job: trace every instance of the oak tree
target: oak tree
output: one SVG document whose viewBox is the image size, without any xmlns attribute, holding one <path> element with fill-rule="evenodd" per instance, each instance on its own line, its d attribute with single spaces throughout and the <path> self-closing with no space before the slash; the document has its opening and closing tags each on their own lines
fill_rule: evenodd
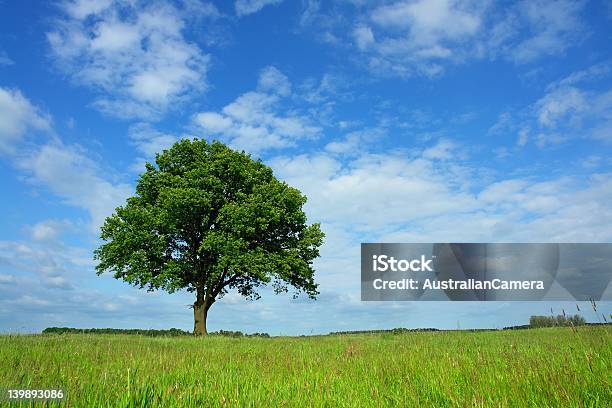
<svg viewBox="0 0 612 408">
<path fill-rule="evenodd" d="M 211 306 L 231 289 L 252 300 L 259 298 L 258 287 L 271 283 L 276 293 L 287 292 L 290 286 L 295 289 L 295 296 L 301 292 L 314 299 L 318 293 L 314 279 L 313 260 L 318 258 L 324 235 L 318 223 L 308 225 L 303 208 L 307 198 L 299 191 L 274 177 L 272 169 L 244 152 L 236 151 L 219 142 L 184 139 L 156 156 L 155 164 L 147 163 L 137 182 L 135 195 L 106 219 L 101 229 L 102 243 L 94 254 L 98 274 L 108 272 L 132 285 L 152 291 L 160 289 L 170 293 L 183 289 L 195 293 L 194 312 L 194 335 L 205 335 L 207 314 Z"/>
</svg>

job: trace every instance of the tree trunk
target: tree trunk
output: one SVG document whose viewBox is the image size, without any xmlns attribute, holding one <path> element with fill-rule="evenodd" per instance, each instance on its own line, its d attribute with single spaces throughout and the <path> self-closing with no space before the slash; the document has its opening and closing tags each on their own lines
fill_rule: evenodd
<svg viewBox="0 0 612 408">
<path fill-rule="evenodd" d="M 194 336 L 207 336 L 206 324 L 207 314 L 210 305 L 207 301 L 207 298 L 204 287 L 198 287 L 196 294 L 196 300 L 193 306 L 194 314 Z"/>
<path fill-rule="evenodd" d="M 204 303 L 198 304 L 197 300 L 193 307 L 194 311 L 194 336 L 203 336 L 207 335 L 206 323 L 208 307 Z"/>
</svg>

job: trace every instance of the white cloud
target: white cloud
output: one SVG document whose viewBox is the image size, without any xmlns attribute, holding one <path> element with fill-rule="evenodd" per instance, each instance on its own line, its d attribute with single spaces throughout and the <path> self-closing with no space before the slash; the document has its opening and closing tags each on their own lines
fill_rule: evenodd
<svg viewBox="0 0 612 408">
<path fill-rule="evenodd" d="M 389 5 L 385 5 L 375 9 L 371 16 L 373 22 L 379 26 L 392 29 L 408 30 L 410 42 L 417 47 L 432 47 L 439 46 L 442 41 L 459 39 L 466 36 L 470 36 L 476 33 L 481 24 L 480 17 L 475 10 L 470 10 L 469 2 L 461 2 L 446 0 L 419 0 L 399 2 Z"/>
<path fill-rule="evenodd" d="M 581 165 L 586 169 L 594 169 L 598 167 L 602 164 L 603 160 L 604 159 L 600 156 L 596 155 L 591 155 L 582 160 L 582 161 Z"/>
<path fill-rule="evenodd" d="M 30 295 L 23 295 L 18 298 L 9 302 L 12 304 L 21 307 L 27 307 L 25 308 L 34 307 L 47 307 L 53 304 L 48 300 L 34 297 Z"/>
<path fill-rule="evenodd" d="M 0 263 L 4 269 L 25 272 L 31 272 L 37 274 L 41 279 L 52 278 L 67 275 L 76 275 L 84 268 L 92 268 L 93 262 L 91 252 L 82 248 L 66 246 L 59 238 L 52 242 L 48 241 L 0 241 Z"/>
<path fill-rule="evenodd" d="M 578 89 L 571 87 L 562 87 L 550 92 L 536 103 L 536 108 L 538 112 L 538 120 L 541 125 L 548 127 L 555 127 L 560 119 L 567 117 L 573 114 L 579 114 L 585 111 L 588 105 L 584 93 Z"/>
<path fill-rule="evenodd" d="M 371 28 L 367 26 L 360 26 L 355 28 L 353 32 L 353 36 L 358 48 L 362 51 L 366 50 L 376 42 Z"/>
<path fill-rule="evenodd" d="M 366 22 L 359 23 L 352 32 L 353 38 L 359 50 L 368 54 L 368 66 L 375 71 L 403 76 L 417 74 L 432 76 L 442 72 L 444 60 L 459 60 L 463 58 L 465 43 L 475 38 L 482 26 L 482 14 L 488 5 L 476 5 L 470 1 L 430 0 L 419 0 L 417 1 L 400 1 L 375 7 L 367 11 Z"/>
<path fill-rule="evenodd" d="M 45 222 L 37 224 L 32 227 L 32 236 L 34 240 L 52 240 L 56 238 L 59 234 L 59 232 L 54 225 L 48 222 Z"/>
<path fill-rule="evenodd" d="M 551 177 L 546 180 L 501 177 L 498 181 L 480 183 L 458 182 L 459 177 L 474 181 L 482 169 L 476 168 L 452 173 L 453 166 L 467 167 L 464 161 L 456 164 L 425 159 L 422 155 L 376 155 L 365 153 L 349 162 L 342 162 L 325 152 L 309 155 L 277 157 L 271 163 L 277 175 L 302 191 L 308 198 L 306 209 L 310 220 L 323 222 L 324 230 L 329 232 L 323 252 L 338 255 L 332 259 L 326 255 L 317 266 L 321 276 L 331 273 L 345 276 L 350 271 L 359 272 L 358 244 L 365 239 L 369 242 L 607 242 L 612 238 L 612 174 L 601 174 L 588 177 Z M 332 290 L 328 285 L 321 289 Z"/>
<path fill-rule="evenodd" d="M 348 133 L 344 139 L 331 141 L 325 146 L 325 150 L 332 153 L 342 154 L 359 155 L 361 151 L 367 150 L 369 144 L 385 135 L 386 131 L 382 128 L 370 128 L 372 129 L 367 129 L 355 131 Z M 340 127 L 342 128 L 342 123 Z"/>
<path fill-rule="evenodd" d="M 561 143 L 572 138 L 588 138 L 601 140 L 607 142 L 612 141 L 612 89 L 608 89 L 607 85 L 592 87 L 592 83 L 599 85 L 597 81 L 608 76 L 610 71 L 601 65 L 595 65 L 586 69 L 572 74 L 562 80 L 548 85 L 546 94 L 535 103 L 533 107 L 534 114 L 541 131 L 537 138 L 539 146 Z"/>
<path fill-rule="evenodd" d="M 494 135 L 499 133 L 506 129 L 512 125 L 512 116 L 510 112 L 505 111 L 499 114 L 497 119 L 494 125 L 489 128 L 488 133 Z"/>
<path fill-rule="evenodd" d="M 13 275 L 4 274 L 0 274 L 0 285 L 9 285 L 17 282 L 17 280 L 15 276 Z"/>
<path fill-rule="evenodd" d="M 50 219 L 34 224 L 29 228 L 31 236 L 34 241 L 49 242 L 53 242 L 57 240 L 64 231 L 72 226 L 71 222 L 67 220 L 60 220 Z"/>
<path fill-rule="evenodd" d="M 145 163 L 154 159 L 156 154 L 163 152 L 163 150 L 168 149 L 179 140 L 179 137 L 173 134 L 165 133 L 154 128 L 148 123 L 141 122 L 131 125 L 128 132 L 129 138 L 140 154 L 134 161 L 130 167 L 130 170 L 136 173 L 142 173 L 145 169 Z"/>
<path fill-rule="evenodd" d="M 310 78 L 299 84 L 293 96 L 296 100 L 307 104 L 307 108 L 308 115 L 320 125 L 328 127 L 340 127 L 342 130 L 348 128 L 350 123 L 355 123 L 355 121 L 339 120 L 336 116 L 336 107 L 340 104 L 345 103 L 349 103 L 354 100 L 355 96 L 351 87 L 351 83 L 346 77 L 329 72 L 322 75 L 320 79 Z"/>
<path fill-rule="evenodd" d="M 11 153 L 15 152 L 16 146 L 28 131 L 51 131 L 51 117 L 43 113 L 17 90 L 6 89 L 0 87 L 0 153 Z"/>
<path fill-rule="evenodd" d="M 197 45 L 186 40 L 182 32 L 189 17 L 174 6 L 160 3 L 74 0 L 63 4 L 65 17 L 57 21 L 56 29 L 47 33 L 47 38 L 59 67 L 76 82 L 90 87 L 100 92 L 93 105 L 106 114 L 123 118 L 156 118 L 188 97 L 207 88 L 205 79 L 209 58 Z"/>
<path fill-rule="evenodd" d="M 35 185 L 44 187 L 57 196 L 63 199 L 65 203 L 87 210 L 91 218 L 91 226 L 95 232 L 105 219 L 113 213 L 115 208 L 121 204 L 132 192 L 132 188 L 126 183 L 113 183 L 104 177 L 104 171 L 77 146 L 66 146 L 58 144 L 46 144 L 27 156 L 19 159 L 18 163 L 19 167 L 28 173 L 28 180 Z"/>
<path fill-rule="evenodd" d="M 288 96 L 291 92 L 291 84 L 288 78 L 276 68 L 272 66 L 265 67 L 260 74 L 257 86 L 258 91 L 275 93 L 281 96 Z"/>
<path fill-rule="evenodd" d="M 514 27 L 512 32 L 507 34 L 506 42 L 501 46 L 506 49 L 507 56 L 518 63 L 530 62 L 544 56 L 553 56 L 563 54 L 567 48 L 579 41 L 583 34 L 584 29 L 580 20 L 580 14 L 585 3 L 581 1 L 563 0 L 559 1 L 543 0 L 523 1 L 517 4 L 515 8 L 511 10 L 506 18 L 519 23 Z M 521 35 L 526 28 L 532 33 L 526 38 Z"/>
<path fill-rule="evenodd" d="M 233 124 L 232 119 L 221 114 L 214 112 L 203 112 L 195 115 L 195 122 L 201 126 L 202 128 L 215 134 L 222 133 L 227 131 L 232 128 Z"/>
<path fill-rule="evenodd" d="M 65 124 L 68 129 L 74 129 L 76 125 L 76 120 L 72 117 L 70 117 L 70 118 L 66 120 Z"/>
<path fill-rule="evenodd" d="M 180 139 L 177 136 L 159 131 L 155 129 L 148 123 L 137 123 L 130 126 L 128 133 L 131 140 L 132 140 L 136 147 L 147 159 L 155 157 L 155 153 L 160 153 L 164 150 L 169 148 Z"/>
<path fill-rule="evenodd" d="M 184 9 L 189 15 L 197 17 L 201 19 L 204 18 L 212 20 L 218 19 L 224 17 L 224 16 L 218 9 L 214 3 L 200 0 L 183 0 Z"/>
<path fill-rule="evenodd" d="M 540 148 L 551 147 L 569 142 L 573 140 L 588 139 L 606 142 L 612 141 L 612 90 L 607 82 L 612 71 L 609 63 L 600 63 L 572 73 L 560 80 L 552 82 L 546 86 L 543 95 L 533 103 L 512 113 L 508 112 L 502 113 L 495 124 L 489 130 L 490 135 L 499 135 L 505 133 L 517 138 L 516 146 L 520 148 L 528 145 L 530 141 Z"/>
<path fill-rule="evenodd" d="M 311 123 L 310 119 L 306 116 L 284 107 L 282 101 L 290 96 L 291 84 L 285 75 L 273 67 L 266 67 L 261 73 L 258 81 L 257 90 L 242 94 L 232 102 L 222 108 L 221 112 L 202 112 L 194 115 L 193 123 L 205 132 L 204 137 L 220 137 L 228 142 L 234 147 L 252 152 L 259 152 L 270 149 L 294 146 L 297 141 L 316 137 L 321 129 Z"/>
<path fill-rule="evenodd" d="M 535 142 L 537 147 L 542 148 L 558 145 L 562 144 L 569 140 L 568 136 L 559 133 L 553 132 L 549 132 L 545 133 L 540 133 L 535 136 Z"/>
<path fill-rule="evenodd" d="M 590 66 L 585 69 L 574 72 L 561 80 L 553 83 L 548 87 L 549 89 L 564 86 L 571 86 L 580 83 L 587 83 L 599 80 L 609 76 L 612 71 L 612 65 L 609 61 L 608 62 L 600 63 Z"/>
<path fill-rule="evenodd" d="M 529 63 L 544 57 L 563 55 L 567 49 L 580 43 L 588 33 L 581 16 L 585 1 L 559 0 L 525 0 L 518 2 L 502 2 L 463 0 L 397 0 L 388 2 L 361 2 L 351 9 L 346 9 L 344 19 L 318 10 L 319 19 L 310 18 L 318 31 L 322 30 L 335 38 L 342 38 L 353 43 L 360 54 L 356 59 L 377 75 L 408 76 L 418 75 L 433 76 L 441 74 L 447 66 L 485 58 L 510 60 L 517 64 Z M 329 33 L 330 23 L 337 34 Z"/>
<path fill-rule="evenodd" d="M 5 65 L 13 65 L 14 63 L 14 61 L 10 59 L 6 53 L 5 51 L 0 50 L 0 66 Z"/>
<path fill-rule="evenodd" d="M 263 8 L 269 5 L 273 5 L 281 3 L 284 0 L 235 0 L 235 11 L 238 16 L 243 16 L 255 13 L 259 11 Z"/>
<path fill-rule="evenodd" d="M 47 287 L 65 290 L 72 290 L 73 287 L 69 280 L 64 277 L 60 275 L 50 276 L 44 278 L 43 283 Z"/>
<path fill-rule="evenodd" d="M 354 159 L 344 163 L 328 155 L 322 153 L 314 156 L 302 155 L 291 157 L 278 157 L 272 161 L 272 166 L 280 176 L 302 190 L 309 199 L 307 206 L 315 219 L 334 224 L 341 223 L 350 228 L 370 229 L 374 231 L 387 228 L 393 225 L 425 219 L 436 215 L 450 213 L 459 214 L 473 210 L 477 204 L 474 196 L 463 190 L 453 181 L 453 174 L 457 170 L 440 162 L 420 157 L 414 158 L 401 154 L 370 154 L 364 153 Z"/>
<path fill-rule="evenodd" d="M 79 1 L 72 1 L 66 2 L 64 6 L 69 15 L 77 19 L 81 20 L 86 18 L 93 14 L 99 13 L 103 11 L 111 6 L 113 2 L 112 0 L 83 0 Z"/>
<path fill-rule="evenodd" d="M 433 147 L 428 148 L 423 151 L 423 158 L 428 159 L 434 159 L 443 160 L 447 159 L 456 158 L 457 156 L 458 145 L 450 139 L 440 139 Z"/>
</svg>

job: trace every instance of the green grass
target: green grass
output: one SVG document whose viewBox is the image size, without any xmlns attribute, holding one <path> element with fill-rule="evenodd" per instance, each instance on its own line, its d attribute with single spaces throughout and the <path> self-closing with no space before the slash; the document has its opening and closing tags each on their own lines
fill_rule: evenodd
<svg viewBox="0 0 612 408">
<path fill-rule="evenodd" d="M 612 343 L 608 327 L 582 327 L 575 331 L 569 328 L 480 332 L 437 332 L 309 337 L 247 338 L 157 338 L 123 335 L 0 335 L 0 388 L 65 388 L 68 400 L 61 404 L 74 407 L 121 406 L 157 407 L 190 406 L 299 406 L 351 407 L 386 406 L 591 406 L 612 407 Z"/>
</svg>

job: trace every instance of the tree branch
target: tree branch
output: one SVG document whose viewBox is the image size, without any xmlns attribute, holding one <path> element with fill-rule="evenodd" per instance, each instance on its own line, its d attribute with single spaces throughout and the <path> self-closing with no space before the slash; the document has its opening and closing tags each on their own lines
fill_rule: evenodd
<svg viewBox="0 0 612 408">
<path fill-rule="evenodd" d="M 230 284 L 233 283 L 241 277 L 243 275 L 237 274 L 236 274 L 231 277 L 225 281 L 221 281 L 217 287 L 215 289 L 214 293 L 214 297 L 216 298 L 223 288 L 224 288 Z"/>
</svg>

